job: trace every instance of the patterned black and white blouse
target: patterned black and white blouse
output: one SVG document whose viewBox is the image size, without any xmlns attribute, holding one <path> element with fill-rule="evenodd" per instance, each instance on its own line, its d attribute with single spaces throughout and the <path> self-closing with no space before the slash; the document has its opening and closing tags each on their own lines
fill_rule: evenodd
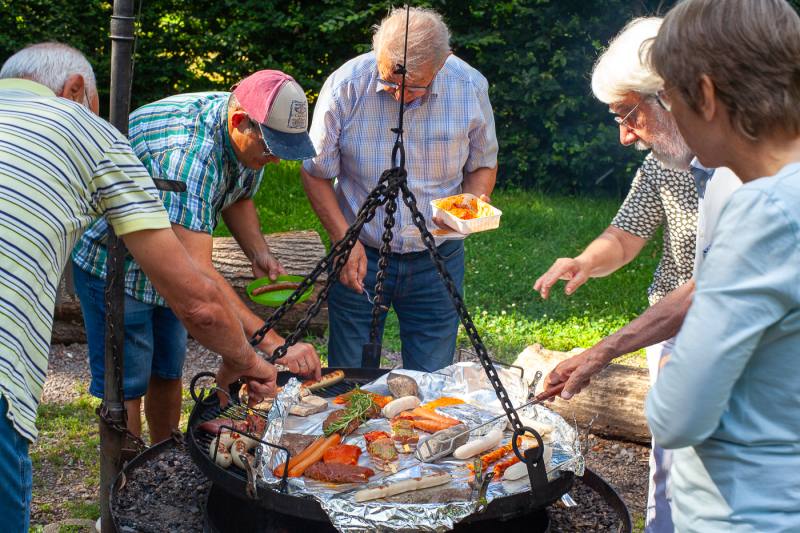
<svg viewBox="0 0 800 533">
<path fill-rule="evenodd" d="M 663 253 L 648 290 L 648 298 L 651 306 L 671 291 L 691 279 L 694 265 L 697 226 L 698 196 L 692 175 L 689 171 L 676 171 L 665 168 L 651 153 L 647 156 L 635 175 L 628 195 L 611 223 L 614 226 L 644 239 L 650 239 L 660 226 L 664 224 L 663 239 Z"/>
</svg>

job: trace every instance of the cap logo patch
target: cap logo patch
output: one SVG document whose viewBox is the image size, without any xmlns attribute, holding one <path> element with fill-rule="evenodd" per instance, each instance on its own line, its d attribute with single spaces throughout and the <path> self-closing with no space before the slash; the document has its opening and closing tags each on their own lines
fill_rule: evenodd
<svg viewBox="0 0 800 533">
<path fill-rule="evenodd" d="M 301 130 L 305 131 L 307 122 L 307 101 L 292 100 L 291 103 L 287 126 L 291 129 Z"/>
</svg>

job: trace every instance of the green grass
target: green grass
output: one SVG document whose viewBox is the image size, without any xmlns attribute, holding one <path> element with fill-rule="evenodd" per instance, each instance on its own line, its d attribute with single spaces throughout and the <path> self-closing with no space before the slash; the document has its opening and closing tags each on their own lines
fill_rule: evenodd
<svg viewBox="0 0 800 533">
<path fill-rule="evenodd" d="M 34 502 L 45 496 L 52 490 L 51 483 L 70 483 L 77 489 L 85 488 L 90 491 L 97 487 L 100 479 L 98 455 L 99 451 L 99 429 L 95 410 L 99 405 L 99 400 L 88 394 L 86 385 L 81 385 L 78 398 L 66 404 L 40 404 L 37 414 L 38 440 L 29 448 L 33 467 L 33 498 Z M 59 511 L 66 511 L 66 518 L 89 519 L 95 520 L 100 514 L 98 503 L 77 495 L 73 498 L 51 503 L 42 503 L 37 506 L 35 522 L 47 524 Z M 64 526 L 63 531 L 79 530 L 69 526 Z M 38 526 L 33 525 L 31 531 L 39 531 Z"/>
<path fill-rule="evenodd" d="M 496 190 L 492 202 L 504 212 L 499 230 L 473 235 L 466 240 L 466 266 L 465 299 L 470 312 L 487 347 L 501 360 L 509 361 L 527 345 L 538 342 L 551 349 L 562 350 L 589 346 L 626 323 L 647 308 L 646 291 L 660 254 L 660 236 L 646 247 L 635 261 L 610 277 L 590 281 L 570 297 L 566 297 L 561 286 L 553 290 L 549 301 L 544 301 L 532 289 L 533 282 L 559 257 L 576 255 L 607 226 L 620 202 L 614 199 L 549 197 L 535 192 L 516 190 Z M 264 233 L 306 229 L 313 229 L 320 232 L 327 245 L 327 236 L 306 199 L 300 180 L 297 163 L 284 163 L 268 166 L 261 188 L 255 198 Z M 399 350 L 399 332 L 396 317 L 389 316 L 383 344 L 393 350 Z M 468 341 L 462 331 L 459 343 L 467 347 Z M 218 230 L 217 235 L 230 235 L 224 226 Z M 626 360 L 637 364 L 637 356 Z"/>
</svg>

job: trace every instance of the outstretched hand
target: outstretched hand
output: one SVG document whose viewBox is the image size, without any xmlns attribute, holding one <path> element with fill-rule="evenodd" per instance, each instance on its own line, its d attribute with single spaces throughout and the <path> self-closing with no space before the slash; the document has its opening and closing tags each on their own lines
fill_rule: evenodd
<svg viewBox="0 0 800 533">
<path fill-rule="evenodd" d="M 535 283 L 533 288 L 546 300 L 549 296 L 551 287 L 560 280 L 564 280 L 568 281 L 565 286 L 565 294 L 570 295 L 588 280 L 590 276 L 590 269 L 582 262 L 574 258 L 558 258 L 548 270 L 548 271 L 538 278 Z"/>
<path fill-rule="evenodd" d="M 568 400 L 588 385 L 592 377 L 604 369 L 608 363 L 593 347 L 559 363 L 546 377 L 544 381 L 544 391 L 564 382 L 564 388 L 560 395 L 563 399 Z"/>
</svg>

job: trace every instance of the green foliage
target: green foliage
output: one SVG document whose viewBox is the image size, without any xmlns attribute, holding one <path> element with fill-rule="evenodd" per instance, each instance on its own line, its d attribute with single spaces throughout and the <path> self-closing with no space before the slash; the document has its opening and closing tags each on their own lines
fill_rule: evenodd
<svg viewBox="0 0 800 533">
<path fill-rule="evenodd" d="M 600 190 L 620 195 L 642 155 L 618 145 L 617 130 L 604 107 L 591 97 L 589 82 L 591 66 L 601 48 L 631 17 L 665 10 L 673 1 L 637 0 L 609 0 L 586 2 L 579 0 L 472 0 L 468 2 L 434 0 L 411 3 L 430 6 L 442 13 L 451 28 L 453 50 L 488 77 L 500 144 L 500 184 L 568 194 Z M 296 77 L 313 102 L 324 79 L 347 59 L 370 49 L 370 28 L 384 16 L 392 3 L 361 0 L 140 0 L 141 13 L 138 25 L 132 103 L 135 107 L 174 93 L 204 90 L 225 90 L 248 73 L 261 68 L 279 68 Z M 0 60 L 31 42 L 54 39 L 72 44 L 86 53 L 96 68 L 103 109 L 107 109 L 110 51 L 108 33 L 112 1 L 67 2 L 0 0 Z"/>
</svg>

